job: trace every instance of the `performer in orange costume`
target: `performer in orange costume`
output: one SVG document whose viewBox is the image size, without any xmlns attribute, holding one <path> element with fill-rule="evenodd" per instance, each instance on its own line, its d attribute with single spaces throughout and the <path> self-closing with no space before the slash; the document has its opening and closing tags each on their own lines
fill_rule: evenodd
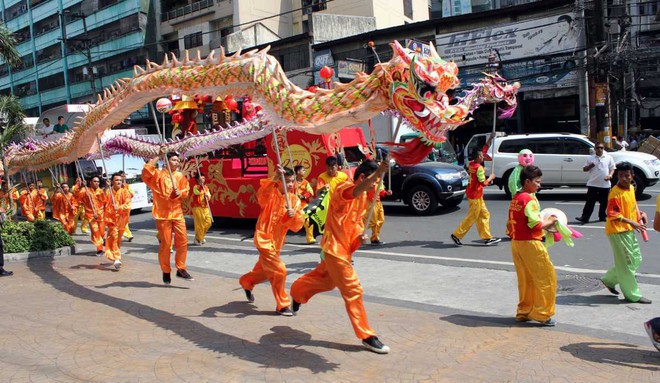
<svg viewBox="0 0 660 383">
<path fill-rule="evenodd" d="M 132 195 L 123 186 L 123 176 L 119 173 L 112 174 L 112 185 L 111 189 L 106 191 L 106 201 L 104 213 L 105 223 L 108 229 L 108 233 L 106 239 L 105 254 L 109 261 L 113 261 L 115 269 L 119 269 L 122 265 L 120 248 L 123 234 L 128 222 L 127 216 L 130 211 Z"/>
<path fill-rule="evenodd" d="M 297 192 L 296 192 L 302 204 L 302 208 L 304 209 L 314 197 L 314 191 L 310 183 L 305 178 L 305 170 L 302 165 L 298 165 L 294 167 L 294 172 L 296 176 Z M 307 244 L 314 244 L 316 243 L 313 226 L 309 224 L 309 219 L 305 219 L 304 226 L 306 233 Z"/>
<path fill-rule="evenodd" d="M 211 195 L 209 188 L 205 183 L 205 175 L 197 174 L 195 178 L 198 184 L 193 187 L 193 195 L 191 199 L 191 206 L 194 220 L 195 238 L 195 243 L 200 246 L 206 243 L 205 236 L 212 224 L 212 219 L 207 201 L 210 201 Z"/>
<path fill-rule="evenodd" d="M 171 283 L 170 251 L 172 244 L 172 235 L 174 231 L 174 242 L 176 250 L 175 256 L 176 276 L 190 281 L 195 279 L 186 271 L 186 263 L 188 240 L 182 205 L 182 200 L 188 197 L 189 191 L 189 183 L 185 176 L 178 170 L 181 162 L 178 154 L 173 152 L 165 155 L 172 173 L 171 177 L 167 168 L 163 170 L 156 169 L 156 165 L 159 160 L 166 152 L 164 145 L 161 149 L 161 155 L 153 158 L 145 165 L 142 174 L 142 179 L 153 191 L 153 215 L 156 220 L 158 235 L 160 242 L 158 256 L 163 275 L 163 281 L 166 285 Z M 174 178 L 174 186 L 171 179 Z"/>
<path fill-rule="evenodd" d="M 295 175 L 290 168 L 283 168 L 278 165 L 277 173 L 272 180 L 267 179 L 261 180 L 261 184 L 257 193 L 257 197 L 261 210 L 257 223 L 253 241 L 259 252 L 259 259 L 252 270 L 241 277 L 239 282 L 245 291 L 248 301 L 253 302 L 254 298 L 252 290 L 256 285 L 266 280 L 270 281 L 273 293 L 277 304 L 276 311 L 280 314 L 286 316 L 294 315 L 290 308 L 290 299 L 285 290 L 287 268 L 280 258 L 280 252 L 285 241 L 287 230 L 297 231 L 302 228 L 304 220 L 301 203 L 298 197 L 294 192 Z M 284 173 L 286 183 L 286 198 L 281 178 Z M 285 198 L 290 201 L 288 210 Z"/>
<path fill-rule="evenodd" d="M 133 196 L 134 198 L 134 193 L 130 185 L 126 181 L 126 174 L 123 170 L 118 172 L 122 176 L 123 182 L 123 188 L 130 194 L 131 198 L 131 202 L 129 202 L 129 209 L 119 212 L 124 215 L 126 220 L 126 226 L 124 230 L 123 238 L 127 239 L 129 243 L 133 240 L 133 236 L 131 231 L 129 227 L 130 219 L 130 214 L 131 208 L 130 204 L 132 201 Z"/>
<path fill-rule="evenodd" d="M 83 181 L 79 176 L 75 182 L 71 189 L 71 191 L 76 201 L 77 210 L 75 211 L 73 219 L 74 231 L 77 226 L 80 217 L 81 223 L 81 232 L 84 234 L 89 232 L 89 223 L 85 217 L 84 205 L 78 199 L 80 190 L 84 187 Z"/>
<path fill-rule="evenodd" d="M 36 189 L 32 190 L 31 193 L 35 211 L 35 217 L 37 220 L 41 220 L 45 219 L 46 202 L 48 198 L 47 190 L 43 186 L 42 181 L 37 180 Z"/>
<path fill-rule="evenodd" d="M 52 217 L 60 222 L 66 231 L 70 234 L 74 234 L 75 230 L 73 216 L 77 208 L 76 203 L 76 198 L 70 193 L 68 184 L 65 183 L 60 185 L 59 182 L 51 198 L 52 210 Z"/>
<path fill-rule="evenodd" d="M 388 161 L 382 161 L 379 166 L 375 161 L 368 160 L 359 165 L 355 171 L 354 181 L 347 181 L 337 186 L 330 201 L 323 239 L 321 245 L 325 257 L 314 270 L 295 281 L 290 289 L 293 300 L 293 311 L 297 312 L 302 304 L 306 303 L 316 294 L 338 288 L 345 302 L 346 309 L 356 335 L 367 349 L 385 355 L 390 349 L 379 341 L 374 330 L 369 326 L 362 299 L 363 291 L 358 278 L 351 264 L 352 255 L 368 237 L 364 234 L 365 222 L 365 213 L 369 207 L 367 193 L 388 168 Z"/>
<path fill-rule="evenodd" d="M 28 182 L 28 188 L 21 191 L 19 195 L 19 202 L 21 209 L 22 215 L 26 218 L 28 222 L 34 222 L 36 218 L 35 204 L 32 196 L 32 192 L 35 188 L 34 182 Z"/>
<path fill-rule="evenodd" d="M 104 191 L 100 186 L 100 178 L 96 176 L 90 180 L 90 186 L 81 188 L 78 192 L 77 199 L 83 205 L 85 212 L 85 218 L 88 220 L 91 231 L 91 241 L 96 247 L 97 251 L 96 255 L 100 257 L 104 254 L 103 246 L 105 229 L 104 220 L 104 208 L 106 200 L 106 195 Z"/>
<path fill-rule="evenodd" d="M 13 213 L 16 211 L 15 205 L 19 195 L 14 186 L 11 190 L 8 190 L 8 186 L 7 182 L 3 179 L 2 182 L 2 186 L 0 190 L 0 205 L 5 211 L 7 215 L 7 219 L 11 221 Z"/>
</svg>

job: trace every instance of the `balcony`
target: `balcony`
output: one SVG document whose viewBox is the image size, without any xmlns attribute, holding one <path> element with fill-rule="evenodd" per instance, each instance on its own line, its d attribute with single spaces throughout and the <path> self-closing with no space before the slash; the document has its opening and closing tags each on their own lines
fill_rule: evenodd
<svg viewBox="0 0 660 383">
<path fill-rule="evenodd" d="M 188 15 L 214 6 L 214 0 L 202 0 L 193 3 L 161 14 L 161 22 L 164 22 Z M 222 0 L 217 0 L 218 4 Z"/>
<path fill-rule="evenodd" d="M 66 102 L 66 87 L 58 87 L 60 88 L 50 89 L 41 93 L 41 99 L 42 105 L 45 105 L 57 102 Z M 107 75 L 100 78 L 96 79 L 96 86 L 98 91 L 102 91 L 103 87 L 107 86 L 119 78 L 132 77 L 133 73 L 132 69 Z M 72 98 L 76 98 L 91 94 L 91 88 L 89 80 L 70 85 L 70 89 Z M 39 106 L 39 95 L 35 94 L 20 99 L 24 109 L 34 108 Z"/>
</svg>

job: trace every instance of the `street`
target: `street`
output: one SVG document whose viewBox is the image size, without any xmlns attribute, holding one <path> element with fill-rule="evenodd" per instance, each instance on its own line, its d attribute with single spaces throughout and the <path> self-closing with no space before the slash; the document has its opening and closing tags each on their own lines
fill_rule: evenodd
<svg viewBox="0 0 660 383">
<path fill-rule="evenodd" d="M 384 357 L 363 350 L 353 333 L 337 290 L 316 296 L 293 319 L 274 315 L 275 303 L 267 283 L 255 287 L 256 303 L 248 304 L 237 278 L 252 268 L 258 255 L 252 242 L 253 220 L 234 220 L 215 223 L 204 246 L 192 245 L 192 222 L 188 224 L 190 241 L 187 265 L 196 281 L 189 282 L 175 277 L 171 286 L 163 286 L 156 253 L 155 224 L 148 211 L 131 215 L 134 240 L 123 244 L 123 267 L 118 272 L 103 258 L 98 258 L 86 235 L 76 234 L 77 255 L 10 263 L 16 275 L 0 280 L 4 306 L 0 316 L 4 328 L 0 350 L 0 380 L 10 382 L 81 382 L 356 381 L 547 382 L 658 381 L 660 372 L 659 357 L 644 331 L 643 322 L 659 314 L 660 294 L 658 263 L 652 250 L 658 234 L 651 232 L 651 241 L 642 245 L 646 258 L 641 267 L 640 288 L 655 303 L 648 305 L 631 304 L 608 293 L 596 279 L 611 265 L 612 256 L 600 223 L 575 227 L 586 235 L 571 249 L 561 242 L 549 251 L 558 271 L 557 326 L 551 329 L 513 321 L 518 295 L 508 241 L 489 247 L 478 244 L 476 231 L 470 231 L 462 248 L 456 248 L 448 236 L 464 216 L 467 204 L 463 202 L 459 208 L 426 217 L 412 217 L 402 205 L 387 204 L 382 247 L 365 245 L 354 256 L 355 268 L 364 289 L 364 299 L 369 321 L 392 352 Z M 288 268 L 287 285 L 316 266 L 319 259 L 319 247 L 306 245 L 303 233 L 290 235 L 281 255 Z M 541 207 L 557 206 L 572 218 L 582 209 L 583 191 L 542 191 Z M 502 192 L 488 189 L 486 194 L 493 234 L 501 237 L 508 202 Z M 649 215 L 659 188 L 651 188 L 641 206 Z"/>
</svg>

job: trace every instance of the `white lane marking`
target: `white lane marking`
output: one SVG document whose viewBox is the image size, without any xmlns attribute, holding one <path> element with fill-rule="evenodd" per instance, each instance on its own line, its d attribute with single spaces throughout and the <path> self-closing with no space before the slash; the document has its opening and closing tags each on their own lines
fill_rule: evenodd
<svg viewBox="0 0 660 383">
<path fill-rule="evenodd" d="M 402 253 L 370 250 L 358 250 L 357 253 L 363 253 L 379 255 L 386 255 L 414 259 L 427 259 L 479 264 L 501 265 L 513 267 L 515 265 L 511 262 L 499 261 L 492 260 L 468 259 L 452 257 L 432 256 L 417 254 Z M 605 274 L 607 270 L 588 269 L 565 266 L 555 266 L 555 269 L 568 272 L 577 273 L 586 273 Z M 247 242 L 243 239 L 211 236 L 207 235 L 206 238 L 236 242 Z M 286 244 L 284 246 L 300 248 L 308 248 L 313 251 L 315 249 L 308 245 L 290 244 Z M 640 276 L 660 279 L 660 275 L 656 274 L 642 274 Z M 156 230 L 144 229 L 140 231 L 152 232 L 156 233 Z"/>
<path fill-rule="evenodd" d="M 566 205 L 580 205 L 580 206 L 584 205 L 584 202 L 560 202 L 544 201 L 545 204 L 549 204 Z M 639 204 L 638 202 L 638 206 L 645 207 L 656 207 L 656 204 Z"/>
</svg>

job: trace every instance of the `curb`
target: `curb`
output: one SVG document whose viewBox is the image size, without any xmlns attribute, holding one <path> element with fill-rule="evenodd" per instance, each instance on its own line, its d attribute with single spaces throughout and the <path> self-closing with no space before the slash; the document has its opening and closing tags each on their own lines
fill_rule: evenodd
<svg viewBox="0 0 660 383">
<path fill-rule="evenodd" d="M 76 254 L 76 245 L 72 245 L 52 250 L 38 251 L 33 252 L 11 253 L 4 254 L 5 261 L 28 261 L 29 259 L 42 258 L 49 258 L 67 256 L 74 254 Z"/>
</svg>

